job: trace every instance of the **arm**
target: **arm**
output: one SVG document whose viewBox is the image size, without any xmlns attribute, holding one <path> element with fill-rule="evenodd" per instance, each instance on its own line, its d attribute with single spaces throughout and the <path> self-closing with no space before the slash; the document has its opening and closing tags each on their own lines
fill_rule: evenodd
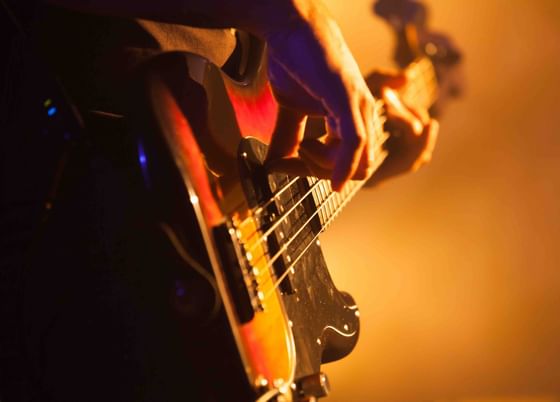
<svg viewBox="0 0 560 402">
<path fill-rule="evenodd" d="M 134 18 L 146 18 L 164 22 L 181 23 L 196 21 L 201 24 L 216 27 L 234 27 L 248 31 L 264 39 L 267 43 L 271 68 L 271 80 L 280 103 L 280 112 L 276 131 L 269 150 L 269 160 L 280 160 L 297 156 L 302 144 L 306 116 L 310 111 L 300 105 L 301 93 L 311 100 L 311 112 L 325 116 L 329 124 L 333 147 L 328 153 L 327 170 L 335 190 L 340 190 L 350 178 L 362 178 L 370 176 L 373 163 L 374 129 L 373 115 L 374 99 L 336 23 L 319 0 L 163 0 L 159 1 L 147 0 L 45 0 L 52 4 L 86 12 Z M 323 150 L 306 150 L 309 155 L 324 160 Z"/>
</svg>

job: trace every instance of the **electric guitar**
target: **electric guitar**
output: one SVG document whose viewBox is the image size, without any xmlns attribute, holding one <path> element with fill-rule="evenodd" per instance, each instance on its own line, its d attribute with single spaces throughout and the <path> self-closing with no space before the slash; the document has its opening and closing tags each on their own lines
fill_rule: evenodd
<svg viewBox="0 0 560 402">
<path fill-rule="evenodd" d="M 221 70 L 194 54 L 186 60 L 176 54 L 161 58 L 145 89 L 146 111 L 136 130 L 138 160 L 146 191 L 146 198 L 161 227 L 193 275 L 204 280 L 185 282 L 175 297 L 179 311 L 182 307 L 191 324 L 185 334 L 185 342 L 195 346 L 193 352 L 211 394 L 208 400 L 231 401 L 308 401 L 328 394 L 328 380 L 321 370 L 321 364 L 343 358 L 352 351 L 358 339 L 360 328 L 358 307 L 350 295 L 337 289 L 331 279 L 321 251 L 319 237 L 365 183 L 353 180 L 339 193 L 333 191 L 329 181 L 268 172 L 262 165 L 275 121 L 277 107 L 266 79 L 266 67 L 263 61 L 263 44 L 251 37 L 239 33 L 239 42 L 244 48 Z M 399 52 L 405 44 L 411 50 L 404 70 L 410 82 L 400 93 L 405 102 L 425 108 L 432 106 L 439 94 L 433 60 L 418 50 L 418 26 L 405 22 L 399 35 Z M 378 99 L 375 117 L 378 166 L 388 154 L 383 145 L 390 135 L 384 129 L 384 102 Z M 191 77 L 179 88 L 173 87 L 165 77 L 183 74 L 186 69 Z M 195 307 L 182 305 L 183 294 L 196 294 Z"/>
</svg>

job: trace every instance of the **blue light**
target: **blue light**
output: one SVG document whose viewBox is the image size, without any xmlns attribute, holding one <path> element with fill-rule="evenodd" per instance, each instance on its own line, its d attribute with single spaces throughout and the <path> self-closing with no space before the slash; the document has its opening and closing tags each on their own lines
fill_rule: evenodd
<svg viewBox="0 0 560 402">
<path fill-rule="evenodd" d="M 138 146 L 138 161 L 142 166 L 143 170 L 146 166 L 146 162 L 148 162 L 148 158 L 146 158 L 146 154 L 144 152 L 144 148 L 139 141 Z"/>
<path fill-rule="evenodd" d="M 138 158 L 138 162 L 139 160 L 141 170 L 144 180 L 145 183 L 148 188 L 151 188 L 151 182 L 149 173 L 148 168 L 148 159 L 145 152 L 142 140 L 138 140 L 137 146 Z"/>
<path fill-rule="evenodd" d="M 53 106 L 49 108 L 47 112 L 48 116 L 50 117 L 54 116 L 57 112 L 57 108 L 54 106 Z"/>
</svg>

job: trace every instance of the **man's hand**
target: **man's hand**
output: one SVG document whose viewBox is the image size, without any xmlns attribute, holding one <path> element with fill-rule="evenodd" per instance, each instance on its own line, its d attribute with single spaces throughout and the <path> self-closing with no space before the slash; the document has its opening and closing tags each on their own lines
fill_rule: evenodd
<svg viewBox="0 0 560 402">
<path fill-rule="evenodd" d="M 331 151 L 328 155 L 327 166 L 335 190 L 340 190 L 346 181 L 352 178 L 365 177 L 370 173 L 373 153 L 373 120 L 374 100 L 344 39 L 337 24 L 319 0 L 164 0 L 157 2 L 149 0 L 46 0 L 53 4 L 87 12 L 110 15 L 151 19 L 165 22 L 182 23 L 195 20 L 200 26 L 237 28 L 253 33 L 266 41 L 270 58 L 276 64 L 276 76 L 287 76 L 299 90 L 295 91 L 281 85 L 276 86 L 282 108 L 279 122 L 270 152 L 269 161 L 280 160 L 298 155 L 303 137 L 301 133 L 307 111 L 300 108 L 298 97 L 301 92 L 312 101 L 314 111 L 326 117 L 329 123 L 329 142 Z M 324 153 L 310 150 L 310 155 L 324 159 Z M 279 78 L 276 83 L 287 81 Z"/>
<path fill-rule="evenodd" d="M 339 191 L 349 179 L 368 177 L 373 161 L 374 99 L 362 77 L 356 62 L 350 52 L 335 21 L 318 1 L 295 1 L 299 15 L 288 28 L 269 31 L 265 37 L 268 45 L 271 83 L 280 105 L 280 111 L 276 129 L 269 149 L 268 162 L 271 167 L 301 170 L 300 174 L 313 174 L 317 172 L 308 169 L 300 158 L 302 152 L 306 152 L 306 158 L 315 161 L 322 174 L 332 179 L 333 188 Z M 304 145 L 303 136 L 306 118 L 308 114 L 325 116 L 329 126 L 327 138 L 322 142 Z"/>
<path fill-rule="evenodd" d="M 388 119 L 387 126 L 392 134 L 386 145 L 389 155 L 370 180 L 369 184 L 375 184 L 389 177 L 415 170 L 430 159 L 437 135 L 437 122 L 431 120 L 426 111 L 408 107 L 401 102 L 396 91 L 407 83 L 405 77 L 400 75 L 376 73 L 370 76 L 366 85 L 338 27 L 319 2 L 295 1 L 296 4 L 305 4 L 309 7 L 300 20 L 296 20 L 290 29 L 271 31 L 266 37 L 269 48 L 269 77 L 280 108 L 276 129 L 269 148 L 267 163 L 270 168 L 298 175 L 309 175 L 332 179 L 333 189 L 340 190 L 349 179 L 365 179 L 371 176 L 375 158 L 374 121 L 374 99 L 371 92 L 383 97 L 387 106 Z M 319 139 L 305 139 L 304 134 L 307 115 L 324 116 L 328 126 L 326 135 Z"/>
<path fill-rule="evenodd" d="M 233 27 L 248 31 L 262 38 L 267 42 L 271 69 L 271 81 L 280 104 L 280 110 L 277 128 L 271 144 L 268 160 L 271 167 L 284 163 L 297 168 L 301 174 L 316 174 L 331 179 L 334 190 L 340 190 L 349 179 L 362 179 L 370 176 L 374 160 L 374 99 L 360 72 L 356 62 L 350 52 L 336 23 L 319 0 L 188 0 L 163 0 L 159 2 L 148 0 L 46 0 L 53 4 L 93 13 L 150 19 L 166 22 L 183 23 L 187 21 L 198 21 L 200 26 Z M 304 141 L 303 134 L 306 117 L 310 114 L 326 116 L 328 124 L 327 136 L 321 140 Z M 386 169 L 392 173 L 403 169 L 402 165 Z M 425 141 L 433 135 L 420 135 L 418 141 Z M 303 163 L 301 158 L 304 154 L 309 163 Z M 406 141 L 413 139 L 405 135 Z"/>
<path fill-rule="evenodd" d="M 400 99 L 396 91 L 405 86 L 407 82 L 405 75 L 375 72 L 365 79 L 372 92 L 381 94 L 387 106 L 387 119 L 386 128 L 391 135 L 384 146 L 388 152 L 388 156 L 366 184 L 369 186 L 373 186 L 389 178 L 417 170 L 424 164 L 430 161 L 436 142 L 439 125 L 436 120 L 430 118 L 426 110 L 405 105 Z"/>
<path fill-rule="evenodd" d="M 294 175 L 310 175 L 326 179 L 332 177 L 336 159 L 336 153 L 340 151 L 340 137 L 332 134 L 332 129 L 328 129 L 325 135 L 317 139 L 304 138 L 306 115 L 324 115 L 320 105 L 311 97 L 272 60 L 269 73 L 277 98 L 281 105 L 275 133 L 269 150 L 268 163 L 270 168 Z M 437 138 L 438 122 L 430 118 L 426 110 L 405 106 L 396 92 L 407 84 L 406 76 L 399 74 L 375 72 L 367 77 L 366 81 L 370 90 L 385 101 L 388 120 L 385 127 L 391 135 L 383 147 L 388 151 L 388 156 L 367 182 L 368 186 L 376 185 L 389 178 L 402 174 L 415 171 L 430 160 Z M 371 172 L 362 157 L 352 179 L 362 180 L 368 178 Z M 292 97 L 285 96 L 287 91 Z"/>
</svg>

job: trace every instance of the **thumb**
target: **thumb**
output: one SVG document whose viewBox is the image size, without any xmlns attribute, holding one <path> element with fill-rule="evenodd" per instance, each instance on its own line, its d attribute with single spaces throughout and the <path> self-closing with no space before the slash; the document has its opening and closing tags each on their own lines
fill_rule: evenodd
<svg viewBox="0 0 560 402">
<path fill-rule="evenodd" d="M 307 116 L 301 112 L 280 105 L 276 123 L 268 150 L 266 160 L 269 161 L 289 157 L 297 157 L 300 143 L 303 141 Z"/>
</svg>

